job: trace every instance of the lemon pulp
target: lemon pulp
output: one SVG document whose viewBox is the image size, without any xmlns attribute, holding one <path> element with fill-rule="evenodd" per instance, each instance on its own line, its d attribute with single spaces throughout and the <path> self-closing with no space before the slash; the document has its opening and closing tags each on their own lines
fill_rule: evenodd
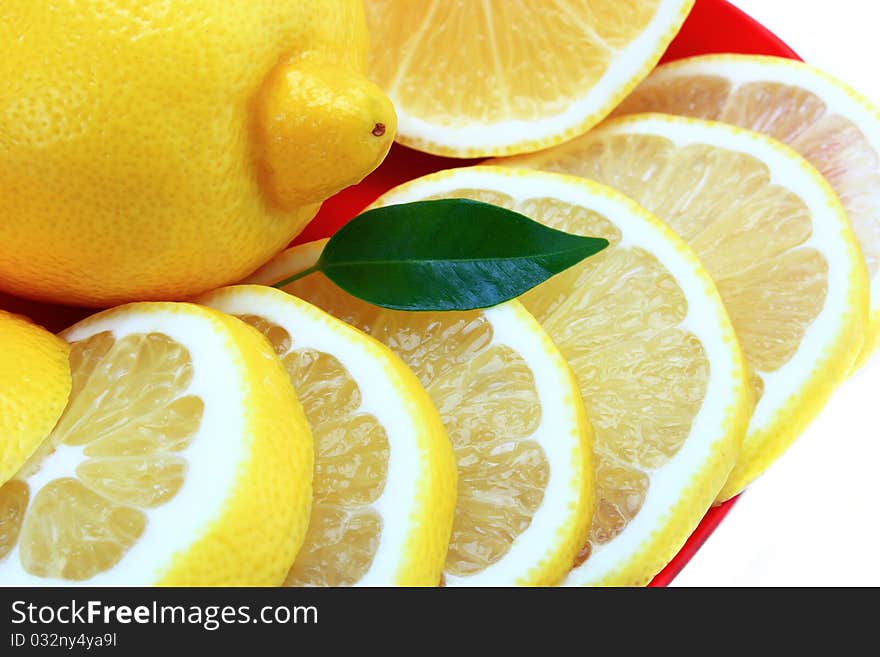
<svg viewBox="0 0 880 657">
<path fill-rule="evenodd" d="M 0 489 L 0 559 L 17 547 L 23 569 L 34 576 L 82 581 L 113 567 L 131 548 L 144 532 L 147 522 L 146 510 L 170 502 L 184 483 L 188 461 L 176 453 L 186 448 L 198 430 L 204 408 L 203 399 L 185 393 L 194 373 L 188 349 L 162 333 L 133 334 L 117 340 L 107 331 L 71 345 L 70 359 L 73 383 L 69 404 L 51 436 L 15 477 Z M 74 473 L 46 479 L 39 470 L 60 450 L 77 451 L 82 457 Z M 30 481 L 46 480 L 32 490 Z"/>
<path fill-rule="evenodd" d="M 822 98 L 808 89 L 782 82 L 762 81 L 745 82 L 735 87 L 729 80 L 719 75 L 701 74 L 656 80 L 652 78 L 621 105 L 616 114 L 628 114 L 643 111 L 665 112 L 721 121 L 761 132 L 791 146 L 819 170 L 834 189 L 847 211 L 862 249 L 871 279 L 877 273 L 880 266 L 880 198 L 874 191 L 880 187 L 880 158 L 857 124 L 848 118 L 831 110 Z"/>
<path fill-rule="evenodd" d="M 287 370 L 311 426 L 315 448 L 315 471 L 312 509 L 304 545 L 285 581 L 288 586 L 312 585 L 329 586 L 351 585 L 360 580 L 368 570 L 377 551 L 382 527 L 380 515 L 369 506 L 380 497 L 385 485 L 389 455 L 389 443 L 384 429 L 373 414 L 361 411 L 361 390 L 345 367 L 332 355 L 313 349 L 295 349 L 295 339 L 286 329 L 261 317 L 247 315 L 239 317 L 262 332 L 269 340 Z"/>
<path fill-rule="evenodd" d="M 807 330 L 825 306 L 828 287 L 828 263 L 818 249 L 803 244 L 812 236 L 812 214 L 800 197 L 772 182 L 769 167 L 752 155 L 704 144 L 677 145 L 664 136 L 637 134 L 609 134 L 551 163 L 549 169 L 570 171 L 609 184 L 663 218 L 695 250 L 715 282 L 729 312 L 743 351 L 752 369 L 752 384 L 758 399 L 764 391 L 764 374 L 777 371 L 794 356 Z M 671 190 L 685 190 L 681 195 Z"/>
<path fill-rule="evenodd" d="M 622 3 L 617 0 L 564 0 L 551 8 L 501 0 L 485 2 L 450 2 L 436 0 L 426 3 L 408 3 L 391 0 L 368 0 L 367 15 L 374 45 L 370 53 L 370 75 L 409 113 L 439 125 L 453 126 L 464 118 L 486 124 L 513 119 L 529 121 L 564 112 L 571 100 L 580 96 L 605 74 L 616 53 L 642 33 L 655 15 L 660 0 L 647 0 L 637 3 Z M 450 36 L 474 34 L 474 38 L 459 38 L 451 48 Z M 386 47 L 389 42 L 401 41 L 396 48 Z M 486 93 L 462 93 L 479 89 Z"/>
</svg>

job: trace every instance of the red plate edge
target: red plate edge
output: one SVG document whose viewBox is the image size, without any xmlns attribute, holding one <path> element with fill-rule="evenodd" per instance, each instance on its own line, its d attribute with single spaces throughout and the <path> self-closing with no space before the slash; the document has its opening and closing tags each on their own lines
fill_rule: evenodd
<svg viewBox="0 0 880 657">
<path fill-rule="evenodd" d="M 765 27 L 725 0 L 698 0 L 678 35 L 668 48 L 660 62 L 666 62 L 694 55 L 729 52 L 768 55 L 800 59 L 796 53 Z M 293 243 L 300 243 L 328 236 L 383 193 L 400 183 L 438 170 L 471 164 L 477 161 L 436 157 L 409 149 L 395 144 L 385 162 L 361 183 L 343 191 L 326 201 L 315 219 Z M 667 586 L 693 557 L 723 519 L 735 502 L 734 498 L 710 510 L 673 559 L 650 583 L 651 588 Z M 48 305 L 20 299 L 0 293 L 0 308 L 24 314 L 57 332 L 95 311 L 93 310 Z"/>
</svg>

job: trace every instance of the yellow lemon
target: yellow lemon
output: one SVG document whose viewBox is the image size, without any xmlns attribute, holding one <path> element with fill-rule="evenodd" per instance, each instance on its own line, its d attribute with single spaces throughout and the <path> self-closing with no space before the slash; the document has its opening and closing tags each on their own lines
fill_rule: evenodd
<svg viewBox="0 0 880 657">
<path fill-rule="evenodd" d="M 73 385 L 69 404 L 49 437 L 15 476 L 0 487 L 0 581 L 7 585 L 280 585 L 305 536 L 311 499 L 312 439 L 308 424 L 284 369 L 266 340 L 250 326 L 217 311 L 186 303 L 137 303 L 106 311 L 82 321 L 62 334 L 69 342 Z"/>
<path fill-rule="evenodd" d="M 73 3 L 16 0 L 4 3 L 0 34 L 0 213 L 0 288 L 15 295 L 95 307 L 133 300 L 181 299 L 242 278 L 284 247 L 314 215 L 322 199 L 364 177 L 384 158 L 396 128 L 395 113 L 384 93 L 365 79 L 368 34 L 360 0 L 238 0 L 171 3 L 161 0 L 89 0 Z"/>
<path fill-rule="evenodd" d="M 71 387 L 71 377 L 68 359 L 69 348 L 66 342 L 32 323 L 23 317 L 0 311 L 0 486 L 9 479 L 37 449 L 42 441 L 51 431 L 65 407 Z M 2 513 L 0 513 L 0 527 L 2 527 Z"/>
</svg>

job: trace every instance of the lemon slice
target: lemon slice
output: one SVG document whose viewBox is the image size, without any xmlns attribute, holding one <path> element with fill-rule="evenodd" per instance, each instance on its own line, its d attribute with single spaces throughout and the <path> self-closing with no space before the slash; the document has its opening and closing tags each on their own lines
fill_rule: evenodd
<svg viewBox="0 0 880 657">
<path fill-rule="evenodd" d="M 69 348 L 67 343 L 23 317 L 0 310 L 0 486 L 10 479 L 36 450 L 53 428 L 65 407 L 71 387 L 71 377 L 68 359 Z M 0 531 L 2 531 L 2 514 L 0 514 Z"/>
<path fill-rule="evenodd" d="M 644 584 L 669 561 L 708 508 L 732 467 L 752 404 L 742 357 L 721 302 L 708 276 L 683 242 L 632 202 L 605 188 L 569 177 L 488 167 L 476 167 L 440 172 L 400 186 L 376 201 L 382 205 L 435 198 L 464 197 L 494 203 L 516 210 L 561 230 L 609 238 L 611 247 L 531 291 L 521 299 L 543 325 L 573 369 L 595 433 L 595 455 L 597 504 L 590 534 L 584 541 L 568 583 Z M 497 401 L 486 409 L 495 414 Z"/>
<path fill-rule="evenodd" d="M 694 0 L 642 0 L 633 3 L 616 0 L 557 0 L 549 4 L 492 0 L 467 2 L 390 0 L 366 0 L 366 8 L 371 37 L 369 74 L 390 96 L 398 115 L 398 141 L 409 146 L 436 154 L 469 157 L 525 152 L 559 143 L 584 132 L 601 120 L 655 65 L 689 13 Z"/>
<path fill-rule="evenodd" d="M 858 365 L 863 364 L 880 343 L 880 109 L 845 84 L 806 64 L 789 59 L 743 55 L 718 55 L 691 58 L 660 67 L 618 108 L 617 113 L 663 112 L 721 121 L 761 132 L 784 142 L 796 150 L 823 175 L 840 198 L 858 238 L 871 281 L 870 324 Z"/>
<path fill-rule="evenodd" d="M 73 387 L 68 406 L 51 435 L 17 475 L 0 488 L 0 580 L 6 585 L 280 585 L 305 535 L 311 495 L 312 443 L 308 425 L 285 372 L 266 341 L 250 327 L 221 313 L 190 304 L 138 303 L 103 312 L 84 320 L 62 334 L 69 341 Z"/>
<path fill-rule="evenodd" d="M 286 585 L 403 585 L 436 586 L 440 580 L 451 532 L 456 489 L 455 459 L 438 413 L 413 373 L 384 345 L 313 306 L 284 292 L 263 286 L 234 286 L 213 292 L 198 301 L 236 316 L 259 329 L 269 340 L 285 366 L 310 423 L 315 445 L 314 500 L 306 539 L 286 579 Z"/>
<path fill-rule="evenodd" d="M 641 115 L 614 120 L 568 144 L 527 157 L 510 159 L 509 165 L 575 173 L 615 187 L 663 219 L 692 246 L 715 281 L 727 307 L 752 373 L 752 384 L 759 400 L 738 463 L 718 499 L 731 498 L 762 472 L 797 438 L 848 374 L 861 347 L 867 318 L 868 282 L 865 265 L 846 215 L 830 187 L 806 161 L 782 144 L 761 135 L 723 124 L 662 115 Z"/>
<path fill-rule="evenodd" d="M 284 288 L 289 292 L 307 300 L 381 340 L 412 368 L 438 409 L 455 451 L 458 475 L 457 501 L 443 579 L 447 585 L 550 585 L 560 582 L 586 537 L 592 510 L 591 432 L 571 372 L 545 332 L 522 306 L 514 301 L 483 311 L 436 313 L 390 311 L 363 303 L 338 289 L 321 274 L 312 274 Z M 296 247 L 281 254 L 251 277 L 253 282 L 277 282 L 312 265 L 320 254 L 324 241 Z"/>
</svg>

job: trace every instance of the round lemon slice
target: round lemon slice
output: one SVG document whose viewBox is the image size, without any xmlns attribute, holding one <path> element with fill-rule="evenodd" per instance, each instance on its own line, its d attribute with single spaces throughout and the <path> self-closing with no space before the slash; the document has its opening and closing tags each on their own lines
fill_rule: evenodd
<svg viewBox="0 0 880 657">
<path fill-rule="evenodd" d="M 50 433 L 65 407 L 71 387 L 71 377 L 68 359 L 69 347 L 66 342 L 34 324 L 24 317 L 0 311 L 0 486 L 16 473 Z"/>
<path fill-rule="evenodd" d="M 96 314 L 67 330 L 73 386 L 68 406 L 52 433 L 20 471 L 0 488 L 0 580 L 6 585 L 277 585 L 282 582 L 305 535 L 311 496 L 312 440 L 306 420 L 284 369 L 264 339 L 250 327 L 219 312 L 191 304 L 137 303 Z"/>
<path fill-rule="evenodd" d="M 788 144 L 812 164 L 826 179 L 837 194 L 850 219 L 866 262 L 871 283 L 870 323 L 858 365 L 863 364 L 880 343 L 880 110 L 852 88 L 807 64 L 789 59 L 748 55 L 715 55 L 690 58 L 658 67 L 615 112 L 620 115 L 647 112 L 661 112 L 721 121 L 758 131 Z"/>
<path fill-rule="evenodd" d="M 635 3 L 618 0 L 558 0 L 548 3 L 490 0 L 467 2 L 391 0 L 366 0 L 366 9 L 372 44 L 369 60 L 369 75 L 390 95 L 398 115 L 398 142 L 435 154 L 463 157 L 510 154 L 531 151 L 570 139 L 594 126 L 653 68 L 693 7 L 693 0 L 641 0 Z"/>
<path fill-rule="evenodd" d="M 457 500 L 443 579 L 447 585 L 551 585 L 560 582 L 587 536 L 593 501 L 590 428 L 570 370 L 545 332 L 522 306 L 514 301 L 487 310 L 466 312 L 426 313 L 390 311 L 364 303 L 336 288 L 321 274 L 312 274 L 286 287 L 286 291 L 308 301 L 372 335 L 393 350 L 416 374 L 439 412 L 454 449 L 458 475 Z M 252 277 L 251 282 L 275 283 L 312 265 L 320 254 L 324 242 L 295 247 L 277 257 Z"/>
<path fill-rule="evenodd" d="M 663 115 L 640 115 L 613 120 L 571 143 L 529 156 L 505 161 L 510 165 L 574 173 L 615 187 L 663 219 L 693 247 L 718 287 L 730 315 L 751 370 L 752 384 L 759 400 L 736 467 L 720 495 L 721 500 L 734 496 L 773 462 L 792 443 L 826 403 L 834 389 L 846 378 L 862 345 L 868 308 L 868 280 L 864 261 L 844 211 L 834 193 L 818 172 L 789 147 L 759 134 L 723 124 Z"/>
<path fill-rule="evenodd" d="M 416 377 L 386 346 L 308 303 L 274 288 L 253 285 L 222 288 L 197 301 L 238 317 L 261 331 L 270 341 L 288 373 L 309 420 L 315 444 L 314 500 L 306 539 L 286 579 L 286 585 L 400 585 L 435 586 L 440 582 L 451 531 L 456 490 L 456 472 L 453 452 L 439 415 Z"/>
<path fill-rule="evenodd" d="M 607 238 L 612 246 L 527 293 L 521 300 L 543 326 L 571 366 L 595 433 L 595 470 L 597 503 L 589 535 L 585 537 L 566 583 L 635 585 L 647 582 L 673 556 L 711 504 L 733 465 L 752 404 L 742 356 L 715 287 L 688 247 L 668 229 L 630 201 L 608 189 L 570 177 L 492 167 L 475 167 L 441 172 L 404 184 L 379 199 L 378 205 L 451 197 L 471 198 L 508 207 L 558 229 Z"/>
</svg>

